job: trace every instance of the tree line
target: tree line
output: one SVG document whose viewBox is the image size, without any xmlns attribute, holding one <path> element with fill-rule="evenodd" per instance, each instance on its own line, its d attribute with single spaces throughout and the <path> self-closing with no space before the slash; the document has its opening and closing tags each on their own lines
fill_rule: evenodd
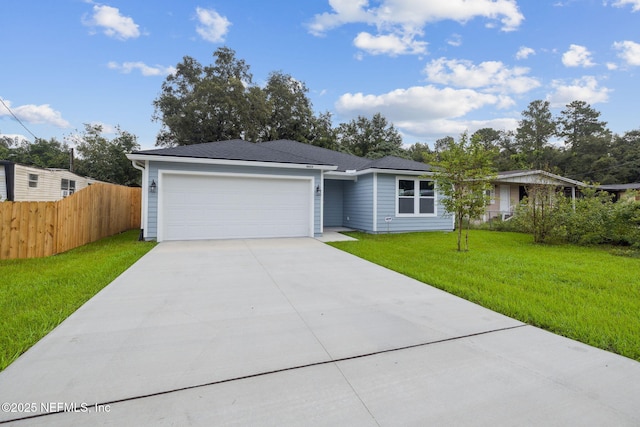
<svg viewBox="0 0 640 427">
<path fill-rule="evenodd" d="M 109 139 L 103 136 L 103 127 L 99 125 L 86 124 L 82 132 L 72 137 L 75 147 L 73 152 L 68 142 L 61 142 L 54 138 L 48 140 L 37 138 L 32 142 L 25 140 L 19 142 L 7 137 L 0 138 L 0 159 L 43 168 L 56 168 L 67 169 L 81 176 L 87 176 L 102 181 L 129 186 L 135 186 L 140 185 L 140 172 L 134 168 L 125 155 L 140 148 L 136 136 L 118 128 L 114 139 Z"/>
<path fill-rule="evenodd" d="M 380 112 L 372 117 L 359 117 L 335 126 L 330 112 L 315 113 L 305 83 L 281 71 L 271 72 L 262 87 L 255 83 L 248 64 L 227 47 L 222 47 L 213 52 L 213 64 L 203 65 L 187 55 L 176 67 L 176 72 L 166 77 L 158 97 L 153 100 L 154 112 L 151 119 L 162 124 L 156 139 L 156 146 L 167 147 L 223 140 L 240 139 L 255 142 L 283 139 L 290 139 L 363 157 L 376 158 L 393 155 L 423 162 L 437 161 L 442 151 L 450 147 L 454 139 L 451 135 L 438 140 L 432 145 L 419 142 L 404 147 L 401 133 Z M 556 117 L 552 116 L 549 101 L 535 100 L 524 111 L 515 131 L 483 128 L 470 135 L 470 139 L 477 140 L 492 154 L 493 167 L 499 171 L 526 169 L 541 169 L 578 180 L 606 183 L 624 183 L 640 181 L 640 129 L 627 132 L 622 135 L 613 134 L 600 118 L 600 113 L 584 101 L 573 101 Z M 124 154 L 140 148 L 136 136 L 120 129 L 112 140 L 105 138 L 99 125 L 85 125 L 84 132 L 73 137 L 78 157 L 74 165 L 76 172 L 101 180 L 128 185 L 139 183 L 139 172 L 132 167 Z M 0 139 L 0 158 L 43 167 L 69 167 L 69 144 L 52 139 L 16 144 L 11 139 Z"/>
<path fill-rule="evenodd" d="M 167 77 L 158 98 L 154 100 L 154 119 L 163 125 L 155 145 L 171 146 L 232 139 L 242 139 L 254 142 L 282 139 L 291 139 L 364 157 L 375 158 L 392 155 L 423 161 L 438 158 L 438 153 L 450 146 L 454 138 L 450 136 L 437 140 L 433 147 L 419 142 L 405 148 L 399 131 L 379 113 L 370 118 L 360 116 L 348 122 L 333 126 L 330 112 L 315 114 L 304 83 L 280 71 L 271 73 L 263 88 L 255 84 L 249 67 L 244 60 L 237 59 L 234 51 L 225 46 L 214 52 L 215 63 L 205 66 L 187 55 L 176 68 L 176 73 Z M 535 100 L 524 110 L 515 132 L 486 128 L 476 131 L 470 138 L 480 140 L 485 147 L 494 153 L 493 162 L 497 170 L 541 169 L 579 180 L 605 183 L 623 183 L 640 181 L 640 129 L 615 136 L 600 118 L 601 113 L 582 100 L 573 101 L 556 117 L 551 113 L 549 101 Z"/>
</svg>

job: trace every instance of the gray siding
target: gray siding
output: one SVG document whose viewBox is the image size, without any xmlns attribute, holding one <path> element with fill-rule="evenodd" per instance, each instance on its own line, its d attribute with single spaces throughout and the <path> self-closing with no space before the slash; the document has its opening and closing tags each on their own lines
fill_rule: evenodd
<svg viewBox="0 0 640 427">
<path fill-rule="evenodd" d="M 357 181 L 345 181 L 344 185 L 343 220 L 343 226 L 365 231 L 373 232 L 373 174 L 363 175 L 358 177 Z"/>
<path fill-rule="evenodd" d="M 377 228 L 379 233 L 387 232 L 387 228 L 390 232 L 429 231 L 445 230 L 450 231 L 453 227 L 453 222 L 451 216 L 447 215 L 445 209 L 439 201 L 442 197 L 439 193 L 436 197 L 436 216 L 418 217 L 396 217 L 396 175 L 379 173 L 377 176 L 378 181 L 377 184 L 378 197 L 377 204 Z M 392 221 L 388 224 L 385 221 L 385 217 L 391 217 Z"/>
<path fill-rule="evenodd" d="M 315 170 L 295 169 L 241 166 L 212 165 L 163 162 L 149 161 L 148 182 L 151 183 L 153 179 L 158 184 L 158 170 L 164 170 L 194 172 L 223 173 L 253 174 L 281 176 L 309 176 L 314 177 L 314 187 L 320 184 L 321 176 L 321 170 Z M 155 194 L 148 194 L 148 214 L 147 225 L 148 229 L 146 235 L 147 239 L 157 239 L 158 201 L 158 190 Z M 317 237 L 322 233 L 321 227 L 320 196 L 314 193 L 314 232 Z"/>
<path fill-rule="evenodd" d="M 339 227 L 343 226 L 344 208 L 343 204 L 344 196 L 344 185 L 345 181 L 337 180 L 325 180 L 324 185 L 324 200 L 323 204 L 324 210 L 324 227 Z"/>
</svg>

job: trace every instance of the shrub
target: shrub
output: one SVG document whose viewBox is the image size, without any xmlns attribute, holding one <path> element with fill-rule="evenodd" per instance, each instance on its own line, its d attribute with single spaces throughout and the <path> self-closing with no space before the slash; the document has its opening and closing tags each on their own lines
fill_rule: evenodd
<svg viewBox="0 0 640 427">
<path fill-rule="evenodd" d="M 532 185 L 528 187 L 528 196 L 524 198 L 520 205 L 516 208 L 514 217 L 511 221 L 515 223 L 512 225 L 520 231 L 533 234 L 535 243 L 546 243 L 566 240 L 566 228 L 565 224 L 567 207 L 567 199 L 558 191 L 554 187 L 546 185 Z"/>
<path fill-rule="evenodd" d="M 640 249 L 640 202 L 633 199 L 629 199 L 615 203 L 612 211 L 610 233 L 610 238 L 613 244 L 631 246 L 635 249 Z"/>
<path fill-rule="evenodd" d="M 604 192 L 598 192 L 594 189 L 590 188 L 585 188 L 582 192 L 583 196 L 575 201 L 575 208 L 566 212 L 567 242 L 585 245 L 591 245 L 609 243 L 611 239 L 611 231 L 613 208 L 612 196 Z"/>
<path fill-rule="evenodd" d="M 592 188 L 582 189 L 582 197 L 573 201 L 551 187 L 534 186 L 529 190 L 529 194 L 516 209 L 514 218 L 509 221 L 509 227 L 518 231 L 533 234 L 535 243 L 544 243 L 567 242 L 583 245 L 612 244 L 640 249 L 640 202 L 632 198 L 614 203 L 611 196 L 604 192 L 599 192 Z"/>
</svg>

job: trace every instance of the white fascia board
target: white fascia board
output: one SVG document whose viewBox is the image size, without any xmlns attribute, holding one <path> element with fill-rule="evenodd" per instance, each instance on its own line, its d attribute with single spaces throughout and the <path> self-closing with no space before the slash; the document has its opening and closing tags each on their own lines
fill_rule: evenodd
<svg viewBox="0 0 640 427">
<path fill-rule="evenodd" d="M 348 180 L 355 181 L 356 179 L 356 174 L 354 173 L 350 173 L 338 171 L 331 171 L 327 172 L 324 172 L 324 178 L 326 179 L 339 180 Z"/>
<path fill-rule="evenodd" d="M 365 169 L 356 173 L 356 175 L 360 175 L 372 173 L 392 174 L 396 175 L 417 176 L 432 176 L 434 172 L 424 171 L 403 170 L 385 169 Z"/>
<path fill-rule="evenodd" d="M 224 165 L 237 166 L 250 166 L 257 167 L 280 168 L 335 171 L 338 166 L 326 165 L 300 164 L 294 163 L 284 163 L 253 161 L 202 158 L 169 156 L 151 155 L 135 154 L 127 154 L 127 158 L 131 160 L 167 162 L 179 163 L 198 164 Z"/>
<path fill-rule="evenodd" d="M 380 169 L 365 169 L 354 173 L 348 172 L 336 171 L 326 172 L 324 176 L 328 179 L 345 180 L 357 180 L 358 176 L 375 173 L 390 174 L 396 175 L 415 176 L 432 176 L 434 172 L 420 171 L 402 170 Z"/>
</svg>

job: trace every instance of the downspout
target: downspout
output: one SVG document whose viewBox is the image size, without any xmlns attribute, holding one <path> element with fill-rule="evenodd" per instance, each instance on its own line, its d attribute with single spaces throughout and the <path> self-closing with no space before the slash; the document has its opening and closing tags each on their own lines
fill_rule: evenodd
<svg viewBox="0 0 640 427">
<path fill-rule="evenodd" d="M 135 159 L 131 161 L 133 167 L 138 170 L 142 171 L 142 177 L 141 181 L 142 185 L 141 215 L 141 222 L 140 227 L 139 241 L 144 241 L 146 237 L 145 232 L 146 217 L 147 199 L 147 170 L 144 166 L 139 164 Z"/>
<path fill-rule="evenodd" d="M 378 223 L 377 225 L 378 217 L 378 193 L 377 195 L 378 189 L 378 176 L 377 172 L 373 172 L 373 210 L 372 214 L 373 220 L 372 228 L 374 234 L 378 232 Z"/>
</svg>

